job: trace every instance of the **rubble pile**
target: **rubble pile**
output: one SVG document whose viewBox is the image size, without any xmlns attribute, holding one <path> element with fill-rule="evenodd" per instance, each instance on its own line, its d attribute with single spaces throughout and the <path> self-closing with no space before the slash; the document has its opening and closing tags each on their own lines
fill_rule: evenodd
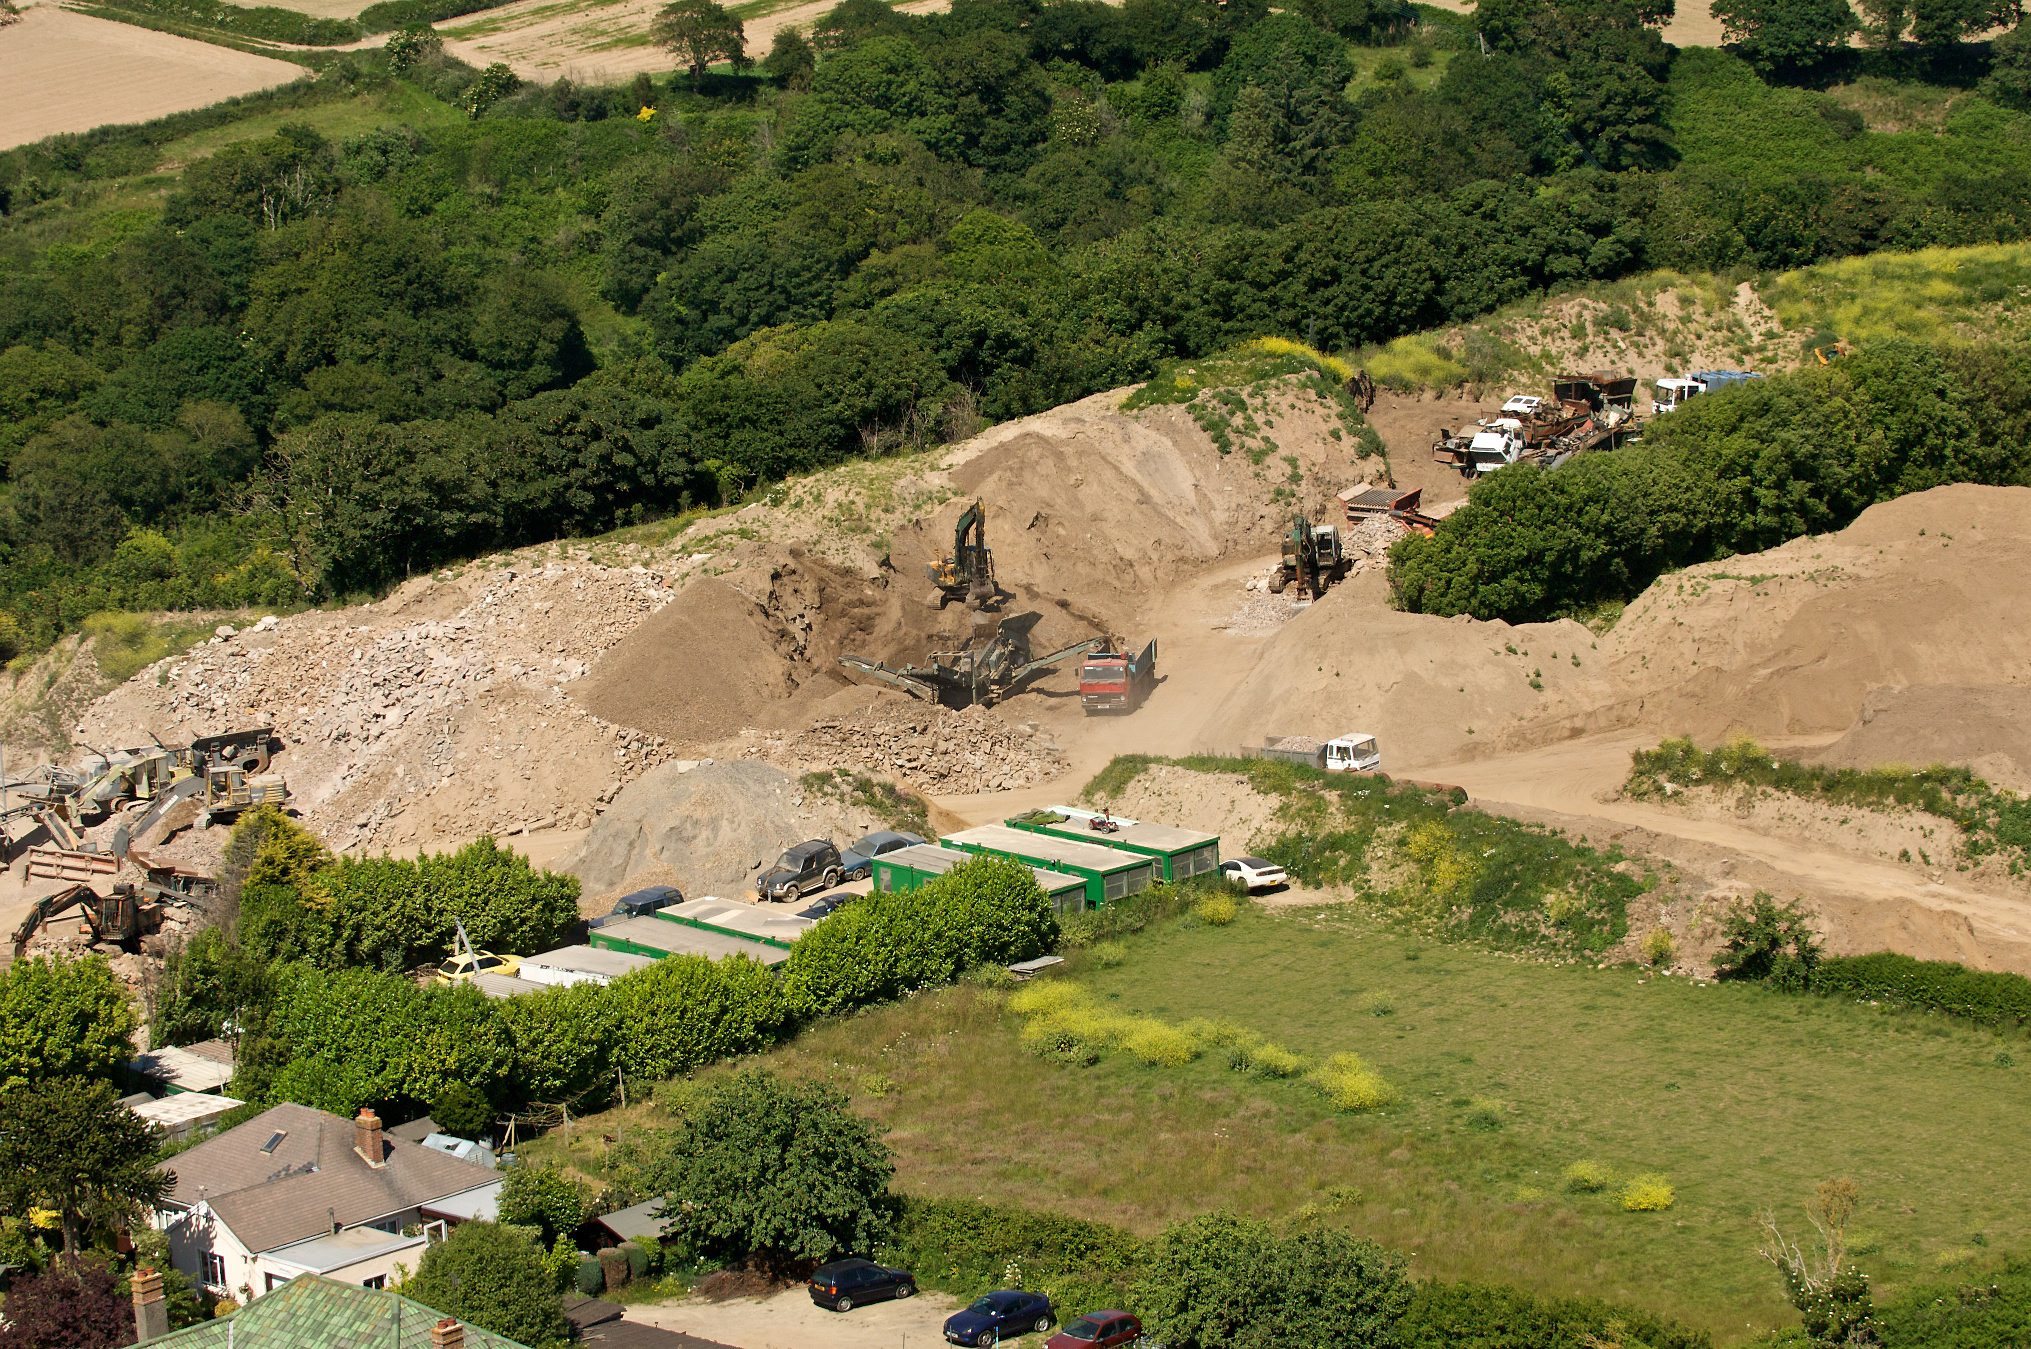
<svg viewBox="0 0 2031 1349">
<path fill-rule="evenodd" d="M 1062 748 L 1033 722 L 1009 723 L 982 706 L 955 711 L 920 702 L 884 702 L 850 716 L 820 718 L 795 736 L 768 738 L 744 751 L 747 755 L 803 765 L 849 768 L 898 777 L 919 790 L 954 795 L 1010 790 L 1053 777 L 1064 769 Z"/>
<path fill-rule="evenodd" d="M 1353 568 L 1386 562 L 1388 549 L 1410 531 L 1398 520 L 1384 514 L 1370 514 L 1358 522 L 1342 527 L 1343 549 Z"/>
<path fill-rule="evenodd" d="M 575 560 L 470 572 L 448 586 L 442 577 L 420 578 L 365 609 L 266 618 L 242 631 L 222 625 L 212 638 L 128 685 L 93 712 L 100 725 L 80 729 L 115 742 L 137 730 L 201 735 L 235 727 L 272 724 L 286 749 L 276 766 L 289 778 L 294 803 L 333 845 L 342 848 L 583 824 L 631 778 L 668 755 L 660 738 L 602 721 L 571 702 L 562 689 L 670 598 L 661 576 L 642 567 L 613 568 Z M 398 828 L 397 816 L 428 801 L 431 808 Z"/>
<path fill-rule="evenodd" d="M 1213 625 L 1216 630 L 1240 636 L 1253 636 L 1274 632 L 1304 608 L 1299 590 L 1294 587 L 1279 595 L 1270 593 L 1268 575 L 1252 577 L 1246 582 L 1244 598 L 1226 618 Z"/>
</svg>

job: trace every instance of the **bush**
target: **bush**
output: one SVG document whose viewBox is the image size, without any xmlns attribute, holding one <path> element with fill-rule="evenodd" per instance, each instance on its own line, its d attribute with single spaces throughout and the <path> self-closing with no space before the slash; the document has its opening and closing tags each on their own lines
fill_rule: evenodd
<svg viewBox="0 0 2031 1349">
<path fill-rule="evenodd" d="M 1569 1165 L 1563 1172 L 1563 1182 L 1567 1190 L 1578 1193 L 1596 1193 L 1604 1190 L 1615 1181 L 1612 1171 L 1601 1163 L 1590 1160 L 1580 1160 Z"/>
<path fill-rule="evenodd" d="M 1507 1108 L 1501 1101 L 1488 1098 L 1477 1098 L 1469 1103 L 1463 1117 L 1467 1127 L 1474 1130 L 1491 1132 L 1501 1129 L 1506 1121 Z"/>
<path fill-rule="evenodd" d="M 1823 950 L 1807 917 L 1795 903 L 1778 904 L 1770 895 L 1758 892 L 1750 901 L 1738 903 L 1723 921 L 1724 944 L 1713 960 L 1717 980 L 1764 981 L 1784 990 L 1801 991 L 1810 987 Z"/>
<path fill-rule="evenodd" d="M 1645 962 L 1655 967 L 1664 967 L 1669 965 L 1675 955 L 1676 945 L 1673 935 L 1665 928 L 1656 928 L 1645 934 L 1641 944 L 1641 950 Z"/>
<path fill-rule="evenodd" d="M 1637 1212 L 1661 1211 L 1671 1208 L 1675 1200 L 1675 1191 L 1668 1178 L 1654 1172 L 1636 1175 L 1627 1181 L 1620 1192 L 1619 1201 L 1624 1211 Z"/>
<path fill-rule="evenodd" d="M 1223 1349 L 1235 1345 L 1331 1345 L 1347 1349 L 1396 1344 L 1396 1326 L 1410 1303 L 1411 1291 L 1399 1257 L 1332 1227 L 1311 1224 L 1282 1235 L 1260 1222 L 1215 1212 L 1171 1227 L 1153 1242 L 1134 1298 L 1151 1336 L 1174 1349 Z"/>
<path fill-rule="evenodd" d="M 1306 1069 L 1306 1062 L 1301 1056 L 1287 1049 L 1269 1042 L 1235 1046 L 1230 1055 L 1230 1066 L 1238 1071 L 1246 1071 L 1262 1077 L 1278 1079 L 1296 1077 Z"/>
<path fill-rule="evenodd" d="M 1325 1064 L 1308 1074 L 1306 1080 L 1323 1092 L 1336 1108 L 1349 1111 L 1376 1109 L 1394 1103 L 1399 1093 L 1357 1055 L 1352 1053 L 1338 1053 L 1330 1057 Z"/>
<path fill-rule="evenodd" d="M 402 1285 L 403 1294 L 441 1313 L 536 1349 L 563 1345 L 570 1332 L 543 1253 L 529 1240 L 526 1230 L 488 1222 L 466 1222 L 454 1228 L 446 1239 L 427 1248 L 414 1275 Z"/>
<path fill-rule="evenodd" d="M 585 1219 L 592 1204 L 583 1184 L 553 1168 L 523 1163 L 505 1171 L 498 1201 L 498 1219 L 502 1224 L 535 1227 L 545 1248 L 552 1245 L 561 1237 L 571 1236 Z"/>
<path fill-rule="evenodd" d="M 1198 1057 L 1200 1050 L 1193 1038 L 1179 1029 L 1153 1021 L 1147 1021 L 1126 1034 L 1121 1045 L 1128 1053 L 1148 1065 L 1162 1067 L 1181 1067 Z"/>
<path fill-rule="evenodd" d="M 1211 895 L 1197 901 L 1193 907 L 1193 913 L 1200 921 L 1212 926 L 1226 926 L 1237 920 L 1240 911 L 1238 903 L 1233 897 L 1224 895 Z"/>
<path fill-rule="evenodd" d="M 982 1288 L 1002 1286 L 1011 1267 L 1020 1268 L 1023 1286 L 1047 1293 L 1066 1314 L 1074 1307 L 1121 1305 L 1142 1260 L 1142 1245 L 1132 1234 L 1100 1223 L 1016 1206 L 963 1199 L 931 1199 L 908 1196 L 901 1199 L 892 1233 L 875 1252 L 876 1259 L 911 1269 L 924 1285 L 970 1295 Z"/>
</svg>

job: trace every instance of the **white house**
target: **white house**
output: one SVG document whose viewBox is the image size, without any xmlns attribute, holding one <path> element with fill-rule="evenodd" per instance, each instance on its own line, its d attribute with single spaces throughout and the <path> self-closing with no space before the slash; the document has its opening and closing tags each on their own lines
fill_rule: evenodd
<svg viewBox="0 0 2031 1349">
<path fill-rule="evenodd" d="M 440 1151 L 386 1136 L 374 1112 L 365 1109 L 352 1121 L 307 1107 L 284 1103 L 173 1157 L 164 1167 L 176 1176 L 170 1195 L 153 1216 L 154 1225 L 169 1235 L 172 1262 L 215 1292 L 247 1302 L 308 1273 L 374 1289 L 396 1280 L 399 1266 L 414 1271 L 430 1234 L 458 1221 L 493 1217 L 500 1184 L 498 1172 Z"/>
</svg>

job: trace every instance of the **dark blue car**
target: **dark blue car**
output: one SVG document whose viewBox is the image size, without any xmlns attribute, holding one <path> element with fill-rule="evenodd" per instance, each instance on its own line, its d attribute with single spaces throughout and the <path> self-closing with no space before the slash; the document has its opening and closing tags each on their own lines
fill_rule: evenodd
<svg viewBox="0 0 2031 1349">
<path fill-rule="evenodd" d="M 986 1346 L 1033 1331 L 1039 1333 L 1047 1331 L 1056 1320 L 1052 1304 L 1044 1294 L 1017 1290 L 1005 1290 L 987 1294 L 946 1320 L 943 1330 L 946 1341 L 956 1345 Z"/>
</svg>

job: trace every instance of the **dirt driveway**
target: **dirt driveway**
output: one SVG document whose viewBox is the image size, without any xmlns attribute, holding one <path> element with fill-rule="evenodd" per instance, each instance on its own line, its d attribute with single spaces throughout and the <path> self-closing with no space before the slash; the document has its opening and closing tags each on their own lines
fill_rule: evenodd
<svg viewBox="0 0 2031 1349">
<path fill-rule="evenodd" d="M 626 1320 L 678 1331 L 738 1349 L 906 1349 L 930 1349 L 942 1343 L 941 1325 L 961 1304 L 946 1295 L 926 1291 L 906 1300 L 880 1303 L 840 1315 L 816 1307 L 801 1286 L 765 1298 L 733 1299 L 717 1303 L 692 1300 L 629 1307 Z"/>
</svg>

